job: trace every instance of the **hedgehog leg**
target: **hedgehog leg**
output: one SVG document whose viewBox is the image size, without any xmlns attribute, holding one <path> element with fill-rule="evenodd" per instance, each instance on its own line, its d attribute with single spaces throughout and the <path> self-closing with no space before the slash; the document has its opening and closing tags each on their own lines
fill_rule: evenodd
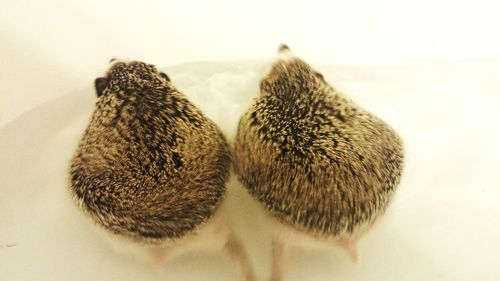
<svg viewBox="0 0 500 281">
<path fill-rule="evenodd" d="M 337 244 L 345 251 L 347 252 L 351 259 L 354 263 L 358 263 L 359 259 L 358 248 L 357 246 L 358 240 L 356 237 L 352 237 L 348 238 L 343 238 L 339 240 Z"/>
<path fill-rule="evenodd" d="M 158 265 L 162 265 L 166 263 L 167 263 L 169 257 L 168 256 L 166 252 L 166 249 L 159 247 L 154 247 L 149 249 L 149 253 L 154 263 Z"/>
<path fill-rule="evenodd" d="M 272 247 L 271 276 L 270 280 L 273 281 L 282 281 L 283 279 L 284 267 L 285 249 L 285 245 L 283 241 L 279 238 L 275 236 L 274 236 L 272 240 Z"/>
<path fill-rule="evenodd" d="M 237 263 L 244 281 L 254 281 L 255 279 L 254 273 L 251 266 L 248 256 L 247 252 L 242 243 L 232 232 L 229 232 L 224 248 L 231 258 L 231 259 Z"/>
</svg>

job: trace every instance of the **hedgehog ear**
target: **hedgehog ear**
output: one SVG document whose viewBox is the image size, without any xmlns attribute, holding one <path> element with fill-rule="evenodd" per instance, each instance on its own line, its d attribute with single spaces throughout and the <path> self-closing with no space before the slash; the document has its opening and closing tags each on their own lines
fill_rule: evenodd
<svg viewBox="0 0 500 281">
<path fill-rule="evenodd" d="M 98 97 L 102 96 L 103 92 L 105 89 L 108 83 L 108 82 L 107 78 L 101 77 L 100 77 L 95 80 L 95 86 L 97 97 Z"/>
<path fill-rule="evenodd" d="M 321 73 L 317 72 L 315 72 L 315 76 L 319 78 L 321 81 L 326 82 L 326 81 L 324 77 Z"/>
<path fill-rule="evenodd" d="M 160 76 L 167 80 L 167 81 L 171 81 L 167 74 L 163 73 L 165 72 L 160 72 Z"/>
</svg>

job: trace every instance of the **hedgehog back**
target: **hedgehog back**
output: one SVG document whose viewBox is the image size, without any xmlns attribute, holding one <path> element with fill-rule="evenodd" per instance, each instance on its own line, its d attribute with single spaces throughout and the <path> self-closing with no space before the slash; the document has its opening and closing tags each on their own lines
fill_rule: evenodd
<svg viewBox="0 0 500 281">
<path fill-rule="evenodd" d="M 72 160 L 70 173 L 71 189 L 80 206 L 98 223 L 114 233 L 141 240 L 155 241 L 180 237 L 196 229 L 196 227 L 212 216 L 225 191 L 225 183 L 228 179 L 230 162 L 230 154 L 228 146 L 224 138 L 213 122 L 206 117 L 180 93 L 167 89 L 144 89 L 141 93 L 105 95 L 98 100 L 96 109 Z"/>
<path fill-rule="evenodd" d="M 351 233 L 365 225 L 372 223 L 375 218 L 386 209 L 389 200 L 400 179 L 403 161 L 403 150 L 400 138 L 386 123 L 358 106 L 330 87 L 325 87 L 302 96 L 295 100 L 271 95 L 261 96 L 246 114 L 240 120 L 235 148 L 235 169 L 240 179 L 256 199 L 263 203 L 270 213 L 283 222 L 290 224 L 300 229 L 320 235 L 337 235 L 343 233 Z"/>
</svg>

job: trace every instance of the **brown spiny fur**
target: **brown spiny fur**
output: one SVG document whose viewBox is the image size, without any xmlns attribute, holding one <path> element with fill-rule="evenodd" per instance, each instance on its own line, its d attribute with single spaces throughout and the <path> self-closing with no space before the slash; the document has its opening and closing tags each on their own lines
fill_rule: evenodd
<svg viewBox="0 0 500 281">
<path fill-rule="evenodd" d="M 241 117 L 235 144 L 235 170 L 252 195 L 262 203 L 270 213 L 281 221 L 318 236 L 332 236 L 351 233 L 369 224 L 386 209 L 389 200 L 400 179 L 403 162 L 403 151 L 401 139 L 386 123 L 360 107 L 337 91 L 326 82 L 321 74 L 317 73 L 303 60 L 295 57 L 289 61 L 280 61 L 274 65 L 269 75 L 261 81 L 261 95 L 247 112 Z"/>
<path fill-rule="evenodd" d="M 226 182 L 229 176 L 230 152 L 226 141 L 214 123 L 208 119 L 176 89 L 165 74 L 159 72 L 154 66 L 140 62 L 123 63 L 119 62 L 112 65 L 105 78 L 96 79 L 96 88 L 99 98 L 91 120 L 80 142 L 71 164 L 70 176 L 72 192 L 79 205 L 98 223 L 114 233 L 145 242 L 155 242 L 182 237 L 210 218 L 224 195 Z"/>
</svg>

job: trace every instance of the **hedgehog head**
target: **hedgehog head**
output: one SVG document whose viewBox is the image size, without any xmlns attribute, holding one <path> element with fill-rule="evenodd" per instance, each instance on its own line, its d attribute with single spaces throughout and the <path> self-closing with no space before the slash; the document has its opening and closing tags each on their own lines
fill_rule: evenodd
<svg viewBox="0 0 500 281">
<path fill-rule="evenodd" d="M 134 91 L 148 87 L 163 86 L 171 86 L 170 79 L 165 73 L 161 72 L 153 65 L 138 61 L 133 61 L 129 62 L 119 61 L 114 58 L 110 60 L 111 65 L 104 77 L 100 77 L 95 80 L 95 86 L 97 97 L 101 96 L 111 89 L 112 92 L 124 91 L 125 92 Z"/>
<path fill-rule="evenodd" d="M 312 93 L 316 89 L 324 87 L 327 83 L 321 74 L 312 69 L 311 66 L 301 59 L 294 55 L 286 45 L 280 45 L 278 52 L 278 59 L 272 66 L 270 72 L 261 81 L 260 86 L 261 96 L 270 95 L 285 98 L 298 98 Z"/>
</svg>

